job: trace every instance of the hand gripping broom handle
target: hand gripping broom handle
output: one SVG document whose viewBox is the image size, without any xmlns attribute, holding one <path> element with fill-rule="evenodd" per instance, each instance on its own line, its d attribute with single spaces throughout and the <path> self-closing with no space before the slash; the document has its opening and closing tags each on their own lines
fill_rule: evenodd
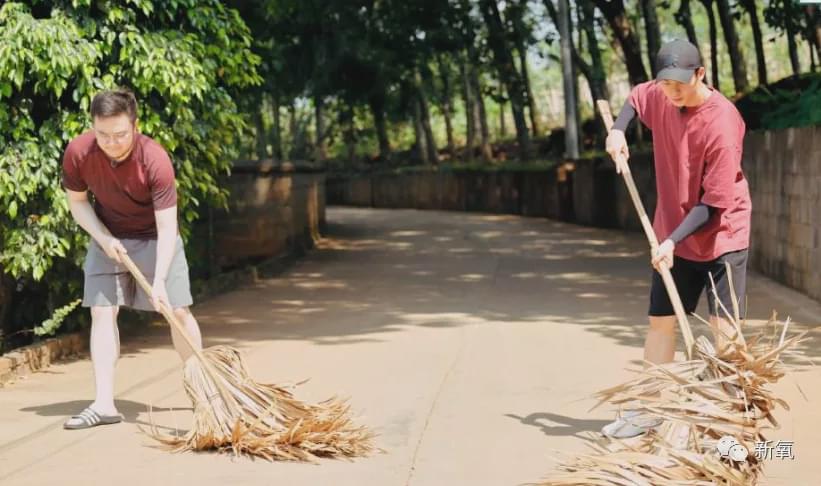
<svg viewBox="0 0 821 486">
<path fill-rule="evenodd" d="M 681 300 L 669 268 L 662 266 L 660 273 L 673 306 L 678 323 L 685 341 L 685 351 L 688 360 L 692 358 L 692 351 L 694 340 Z M 638 215 L 652 251 L 655 252 L 659 245 L 654 231 L 647 215 L 631 174 L 629 167 L 626 167 L 622 174 L 629 193 Z M 608 100 L 598 100 L 597 105 L 607 131 L 609 133 L 614 123 Z"/>
</svg>

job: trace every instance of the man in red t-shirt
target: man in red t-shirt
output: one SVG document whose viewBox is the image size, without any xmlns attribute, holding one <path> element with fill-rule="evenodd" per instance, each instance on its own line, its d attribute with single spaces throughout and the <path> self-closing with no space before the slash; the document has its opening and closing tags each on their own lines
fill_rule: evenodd
<svg viewBox="0 0 821 486">
<path fill-rule="evenodd" d="M 171 308 L 197 347 L 202 348 L 198 323 L 188 308 L 192 303 L 187 264 L 177 224 L 177 198 L 174 170 L 168 154 L 157 142 L 137 131 L 137 99 L 126 89 L 100 92 L 93 98 L 90 109 L 94 128 L 70 141 L 64 153 L 62 183 L 67 193 L 70 210 L 76 222 L 92 237 L 84 264 L 84 287 L 83 306 L 90 307 L 92 321 L 90 347 L 95 377 L 96 399 L 90 406 L 64 423 L 65 429 L 81 429 L 120 422 L 121 418 L 114 403 L 114 369 L 119 356 L 118 309 L 123 305 L 142 310 L 158 310 L 161 304 Z M 126 252 L 152 284 L 152 299 L 140 289 L 119 258 Z M 172 327 L 172 341 L 184 361 L 194 353 Z M 89 199 L 89 193 L 93 194 L 93 206 Z"/>
<path fill-rule="evenodd" d="M 606 144 L 619 173 L 625 168 L 629 156 L 624 131 L 635 114 L 652 131 L 657 190 L 658 196 L 653 226 L 660 245 L 650 261 L 656 269 L 665 266 L 670 268 L 686 312 L 694 312 L 702 292 L 707 288 L 710 323 L 719 347 L 735 332 L 726 317 L 733 315 L 735 304 L 744 311 L 747 255 L 750 235 L 751 203 L 747 181 L 742 171 L 741 162 L 745 125 L 735 106 L 719 92 L 703 83 L 705 72 L 697 47 L 686 41 L 676 40 L 663 45 L 657 56 L 658 73 L 655 80 L 635 86 L 608 136 Z M 675 356 L 676 318 L 660 274 L 654 270 L 651 287 L 649 313 L 650 326 L 645 342 L 644 359 L 657 364 L 671 362 Z M 624 438 L 638 435 L 659 422 L 628 411 L 617 421 L 604 427 L 603 433 L 611 437 Z M 715 301 L 710 275 L 714 281 L 719 304 Z M 725 263 L 729 263 L 731 274 L 726 271 Z M 738 302 L 732 302 L 733 290 Z"/>
</svg>

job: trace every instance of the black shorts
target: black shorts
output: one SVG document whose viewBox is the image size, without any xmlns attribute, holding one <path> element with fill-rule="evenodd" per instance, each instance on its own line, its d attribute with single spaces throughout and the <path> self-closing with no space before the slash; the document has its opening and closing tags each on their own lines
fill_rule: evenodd
<svg viewBox="0 0 821 486">
<path fill-rule="evenodd" d="M 715 300 L 709 275 L 712 274 L 719 299 L 732 317 L 733 307 L 728 275 L 725 266 L 725 261 L 730 264 L 733 288 L 739 303 L 739 312 L 743 318 L 746 308 L 746 271 L 748 256 L 748 249 L 726 253 L 713 261 L 702 262 L 693 261 L 675 256 L 671 273 L 682 301 L 685 312 L 689 315 L 695 311 L 702 291 L 707 288 L 709 315 L 727 318 L 727 314 L 719 306 L 717 311 Z M 675 314 L 660 274 L 653 270 L 649 312 L 649 316 L 670 316 Z"/>
</svg>

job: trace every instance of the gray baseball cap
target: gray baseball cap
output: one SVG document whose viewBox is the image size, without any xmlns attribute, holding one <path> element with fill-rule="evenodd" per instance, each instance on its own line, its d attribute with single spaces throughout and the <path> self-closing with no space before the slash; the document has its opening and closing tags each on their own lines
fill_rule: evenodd
<svg viewBox="0 0 821 486">
<path fill-rule="evenodd" d="M 686 83 L 690 82 L 696 69 L 703 66 L 700 54 L 696 46 L 685 40 L 677 39 L 663 45 L 658 52 L 656 58 L 656 63 L 658 70 L 656 76 L 656 80 L 671 80 Z"/>
</svg>

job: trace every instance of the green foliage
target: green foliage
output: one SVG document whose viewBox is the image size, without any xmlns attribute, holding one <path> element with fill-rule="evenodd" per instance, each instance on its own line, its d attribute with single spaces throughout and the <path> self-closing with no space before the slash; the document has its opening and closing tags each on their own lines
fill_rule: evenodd
<svg viewBox="0 0 821 486">
<path fill-rule="evenodd" d="M 796 0 L 770 0 L 767 6 L 764 10 L 764 18 L 768 24 L 786 33 L 802 33 L 805 35 L 814 35 L 814 29 L 809 29 L 808 21 L 803 12 L 803 6 Z"/>
<path fill-rule="evenodd" d="M 760 86 L 745 96 L 736 101 L 736 106 L 744 119 L 748 130 L 767 129 L 780 129 L 790 127 L 813 126 L 821 125 L 821 112 L 818 108 L 821 102 L 821 73 L 806 73 L 796 77 L 792 76 L 766 86 Z"/>
<path fill-rule="evenodd" d="M 200 204 L 225 205 L 227 192 L 216 184 L 216 175 L 229 171 L 239 137 L 246 128 L 244 117 L 237 109 L 235 97 L 242 89 L 262 82 L 256 70 L 260 58 L 251 52 L 251 34 L 241 17 L 218 0 L 147 0 L 113 1 L 67 0 L 45 3 L 38 1 L 6 3 L 0 7 L 0 237 L 0 267 L 17 280 L 38 282 L 60 258 L 78 265 L 87 238 L 70 216 L 61 183 L 61 156 L 67 141 L 91 127 L 88 112 L 91 99 L 100 89 L 124 86 L 133 90 L 139 102 L 140 131 L 160 142 L 169 151 L 177 172 L 181 232 L 187 236 Z M 67 288 L 62 275 L 52 275 L 52 292 Z"/>
<path fill-rule="evenodd" d="M 769 129 L 781 129 L 791 127 L 814 126 L 821 126 L 821 81 L 821 77 L 817 77 L 805 90 L 798 91 L 776 90 L 767 101 L 774 108 L 762 116 L 761 121 L 762 128 Z"/>
<path fill-rule="evenodd" d="M 81 303 L 81 299 L 78 299 L 56 310 L 52 316 L 52 317 L 42 322 L 40 326 L 35 327 L 33 331 L 35 335 L 40 336 L 54 335 L 69 314 Z"/>
</svg>

